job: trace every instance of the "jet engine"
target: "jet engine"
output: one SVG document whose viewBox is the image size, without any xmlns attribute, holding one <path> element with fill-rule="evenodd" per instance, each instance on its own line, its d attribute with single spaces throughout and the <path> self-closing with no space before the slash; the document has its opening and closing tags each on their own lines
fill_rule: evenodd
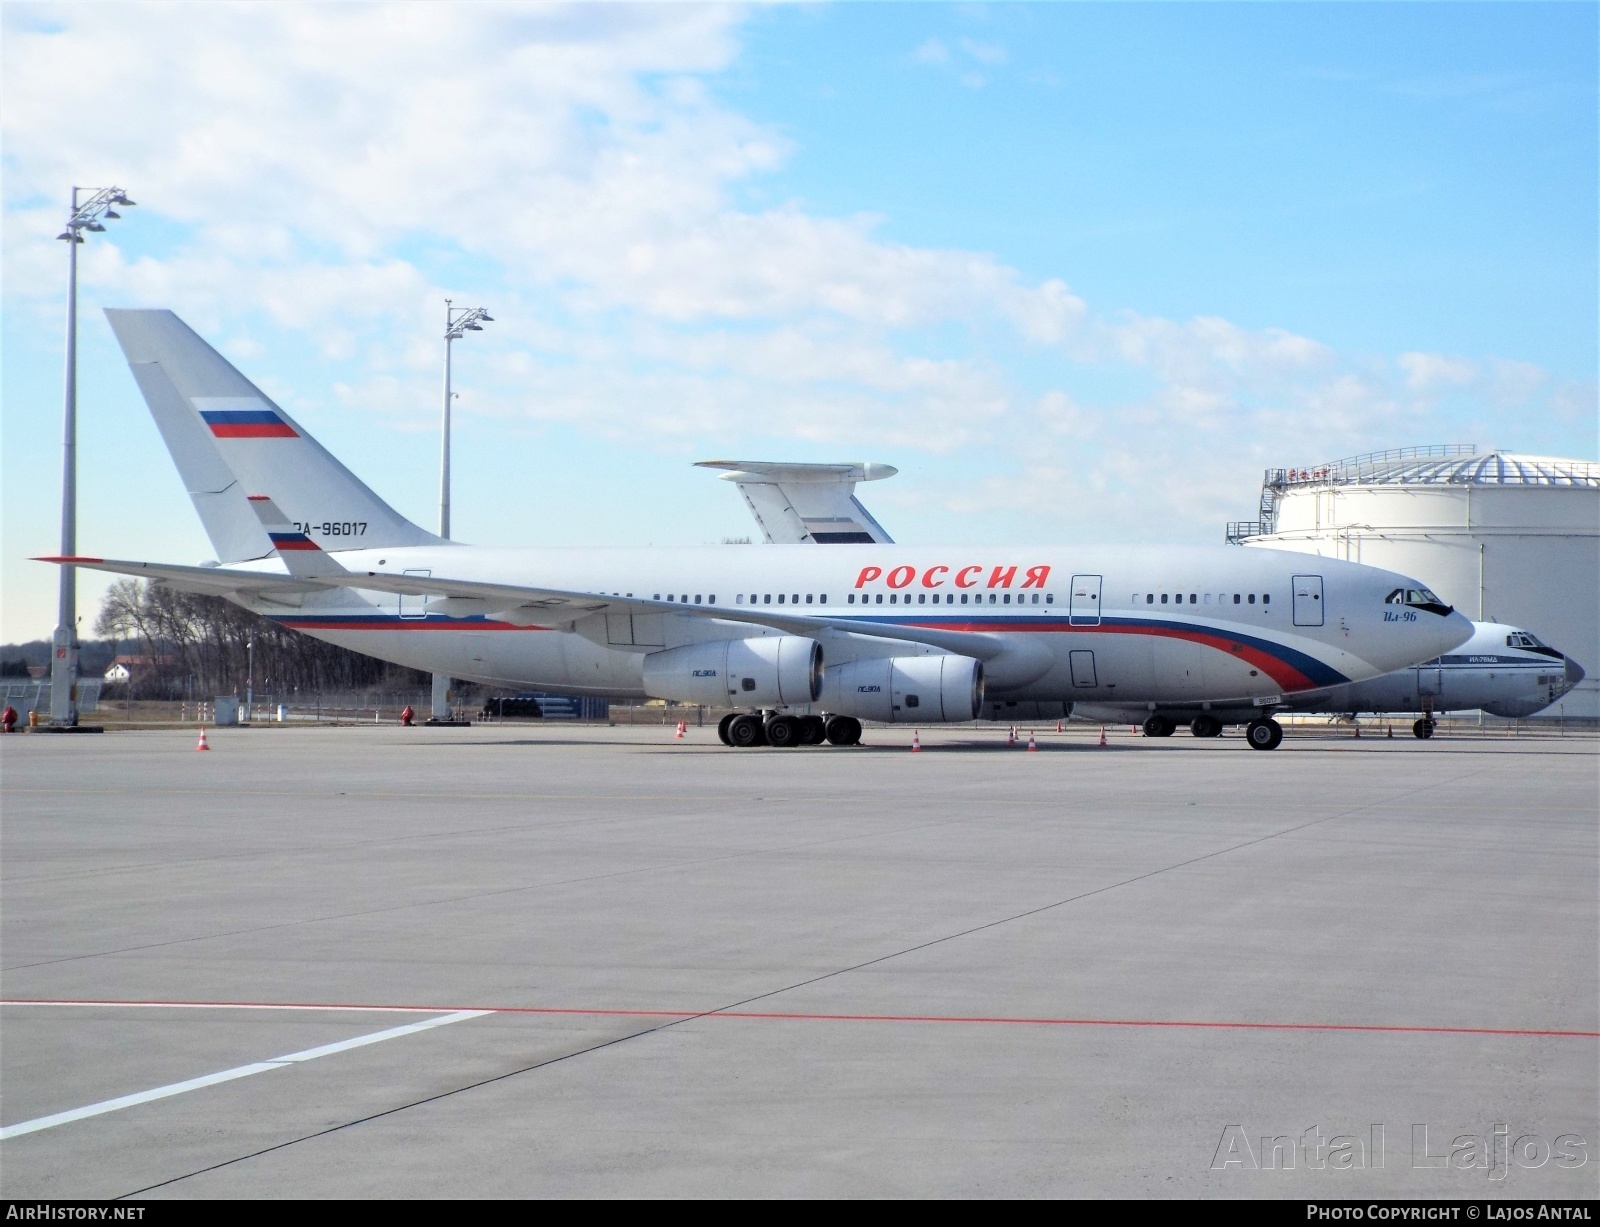
<svg viewBox="0 0 1600 1227">
<path fill-rule="evenodd" d="M 818 706 L 831 713 L 884 722 L 919 723 L 963 722 L 975 719 L 984 701 L 984 664 L 973 658 L 947 654 L 858 660 L 826 668 Z"/>
<path fill-rule="evenodd" d="M 816 701 L 823 685 L 823 647 L 813 639 L 794 636 L 774 636 L 698 643 L 649 654 L 643 660 L 643 689 L 651 696 L 714 706 L 759 707 L 806 705 Z"/>
</svg>

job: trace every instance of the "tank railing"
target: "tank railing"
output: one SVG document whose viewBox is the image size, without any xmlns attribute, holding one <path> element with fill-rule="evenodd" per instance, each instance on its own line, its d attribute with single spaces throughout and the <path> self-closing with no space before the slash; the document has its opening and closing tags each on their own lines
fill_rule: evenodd
<svg viewBox="0 0 1600 1227">
<path fill-rule="evenodd" d="M 1245 539 L 1269 534 L 1273 530 L 1270 525 L 1259 521 L 1228 522 L 1226 528 L 1226 543 L 1231 544 L 1241 544 Z"/>
<path fill-rule="evenodd" d="M 1472 444 L 1439 444 L 1390 449 L 1329 462 L 1310 468 L 1283 468 L 1267 469 L 1264 474 L 1263 489 L 1281 490 L 1290 486 L 1310 484 L 1345 484 L 1365 480 L 1400 462 L 1434 459 L 1448 459 L 1477 455 L 1477 447 Z"/>
</svg>

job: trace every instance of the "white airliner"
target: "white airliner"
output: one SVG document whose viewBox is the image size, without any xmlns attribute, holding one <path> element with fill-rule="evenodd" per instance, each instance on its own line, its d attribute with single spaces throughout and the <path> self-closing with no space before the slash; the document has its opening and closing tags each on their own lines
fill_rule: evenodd
<svg viewBox="0 0 1600 1227">
<path fill-rule="evenodd" d="M 1371 679 L 1286 696 L 1281 710 L 1356 716 L 1363 713 L 1418 715 L 1411 728 L 1415 737 L 1432 738 L 1438 712 L 1480 710 L 1505 718 L 1526 718 L 1555 702 L 1582 680 L 1586 673 L 1578 663 L 1525 630 L 1496 623 L 1473 623 L 1474 636 L 1455 650 L 1415 666 Z M 1218 737 L 1225 726 L 1247 723 L 1257 717 L 1251 709 L 1158 704 L 1156 709 L 1105 704 L 1078 704 L 1071 713 L 1079 719 L 1117 723 L 1142 723 L 1146 736 L 1171 736 L 1178 724 L 1188 724 L 1195 737 Z"/>
<path fill-rule="evenodd" d="M 221 595 L 286 626 L 386 660 L 478 682 L 620 698 L 660 697 L 744 710 L 724 728 L 731 745 L 853 744 L 865 719 L 922 724 L 972 720 L 992 700 L 1034 704 L 1090 701 L 1155 707 L 1194 704 L 1259 712 L 1246 729 L 1252 747 L 1271 750 L 1283 735 L 1270 713 L 1298 693 L 1367 680 L 1444 654 L 1469 639 L 1472 625 L 1414 579 L 1362 565 L 1286 552 L 1219 547 L 904 547 L 885 541 L 818 549 L 811 545 L 659 549 L 491 548 L 444 541 L 399 516 L 170 311 L 126 310 L 106 313 L 219 557 L 199 566 L 84 557 L 49 559 Z"/>
<path fill-rule="evenodd" d="M 1474 624 L 1473 638 L 1452 652 L 1375 679 L 1285 696 L 1284 710 L 1344 715 L 1405 713 L 1419 715 L 1411 727 L 1416 738 L 1431 738 L 1437 712 L 1480 710 L 1505 718 L 1528 717 L 1558 700 L 1586 676 L 1582 666 L 1524 629 L 1490 622 Z M 700 466 L 724 470 L 723 480 L 736 483 L 768 543 L 892 541 L 854 494 L 856 482 L 892 477 L 897 470 L 884 464 L 805 464 L 714 460 Z M 1001 701 L 986 704 L 986 717 L 1009 720 L 1076 718 L 1101 722 L 1143 724 L 1147 736 L 1171 736 L 1178 724 L 1188 724 L 1196 737 L 1218 737 L 1225 726 L 1250 723 L 1260 712 L 1248 706 L 1230 710 L 1215 705 L 1132 707 L 1086 703 L 1024 703 Z"/>
</svg>

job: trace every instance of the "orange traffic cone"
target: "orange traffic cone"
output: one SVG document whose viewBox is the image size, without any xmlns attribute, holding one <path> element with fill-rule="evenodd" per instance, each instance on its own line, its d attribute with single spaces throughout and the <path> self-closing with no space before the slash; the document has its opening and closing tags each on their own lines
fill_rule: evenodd
<svg viewBox="0 0 1600 1227">
<path fill-rule="evenodd" d="M 1098 743 L 1099 747 L 1105 747 L 1108 745 L 1105 726 L 1102 726 Z"/>
<path fill-rule="evenodd" d="M 921 752 L 922 748 L 920 742 L 920 731 L 915 729 L 912 743 L 910 748 L 912 752 Z"/>
<path fill-rule="evenodd" d="M 1393 730 L 1392 725 L 1388 725 L 1387 730 L 1386 736 L 1389 740 L 1393 738 Z"/>
<path fill-rule="evenodd" d="M 684 739 L 686 734 L 686 722 L 680 720 L 677 724 L 674 736 L 675 739 Z"/>
<path fill-rule="evenodd" d="M 1064 731 L 1063 725 L 1063 721 L 1058 720 L 1055 732 L 1060 733 Z"/>
<path fill-rule="evenodd" d="M 1356 723 L 1354 735 L 1355 739 L 1360 739 L 1361 731 L 1359 723 Z"/>
<path fill-rule="evenodd" d="M 1030 728 L 1030 735 L 1028 741 L 1027 750 L 1030 752 L 1037 752 L 1037 747 L 1034 732 Z"/>
<path fill-rule="evenodd" d="M 196 747 L 196 751 L 209 751 L 210 748 L 207 742 L 206 731 L 202 726 L 199 731 L 199 739 Z"/>
</svg>

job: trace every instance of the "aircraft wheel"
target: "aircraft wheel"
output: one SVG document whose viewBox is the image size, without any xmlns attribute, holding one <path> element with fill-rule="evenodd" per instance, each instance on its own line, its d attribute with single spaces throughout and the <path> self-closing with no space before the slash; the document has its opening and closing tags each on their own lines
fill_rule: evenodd
<svg viewBox="0 0 1600 1227">
<path fill-rule="evenodd" d="M 737 718 L 738 713 L 729 713 L 720 719 L 717 728 L 719 739 L 726 745 L 733 746 L 729 733 L 729 727 L 733 720 Z"/>
<path fill-rule="evenodd" d="M 1175 727 L 1171 720 L 1158 714 L 1153 714 L 1147 718 L 1143 725 L 1143 734 L 1147 737 L 1164 737 L 1171 736 Z"/>
<path fill-rule="evenodd" d="M 822 717 L 813 715 L 802 717 L 799 721 L 801 732 L 801 745 L 814 746 L 823 744 L 826 739 L 826 724 Z"/>
<path fill-rule="evenodd" d="M 1197 738 L 1212 738 L 1220 736 L 1223 730 L 1221 722 L 1214 717 L 1207 715 L 1202 715 L 1194 718 L 1190 726 L 1192 735 Z"/>
<path fill-rule="evenodd" d="M 768 743 L 776 748 L 794 748 L 804 743 L 800 719 L 790 716 L 775 716 L 766 723 L 765 730 Z"/>
<path fill-rule="evenodd" d="M 847 746 L 859 744 L 862 734 L 862 726 L 860 721 L 854 718 L 837 715 L 826 723 L 826 740 L 834 746 Z"/>
<path fill-rule="evenodd" d="M 1278 747 L 1283 737 L 1282 727 L 1273 719 L 1259 719 L 1249 723 L 1246 728 L 1246 736 L 1251 748 L 1259 750 L 1271 750 Z"/>
<path fill-rule="evenodd" d="M 1435 730 L 1435 724 L 1431 719 L 1423 718 L 1416 721 L 1413 726 L 1413 733 L 1416 738 L 1425 740 L 1431 738 Z"/>
<path fill-rule="evenodd" d="M 737 714 L 728 723 L 728 743 L 735 748 L 750 748 L 766 744 L 767 740 L 762 722 L 759 717 L 747 714 Z"/>
</svg>

